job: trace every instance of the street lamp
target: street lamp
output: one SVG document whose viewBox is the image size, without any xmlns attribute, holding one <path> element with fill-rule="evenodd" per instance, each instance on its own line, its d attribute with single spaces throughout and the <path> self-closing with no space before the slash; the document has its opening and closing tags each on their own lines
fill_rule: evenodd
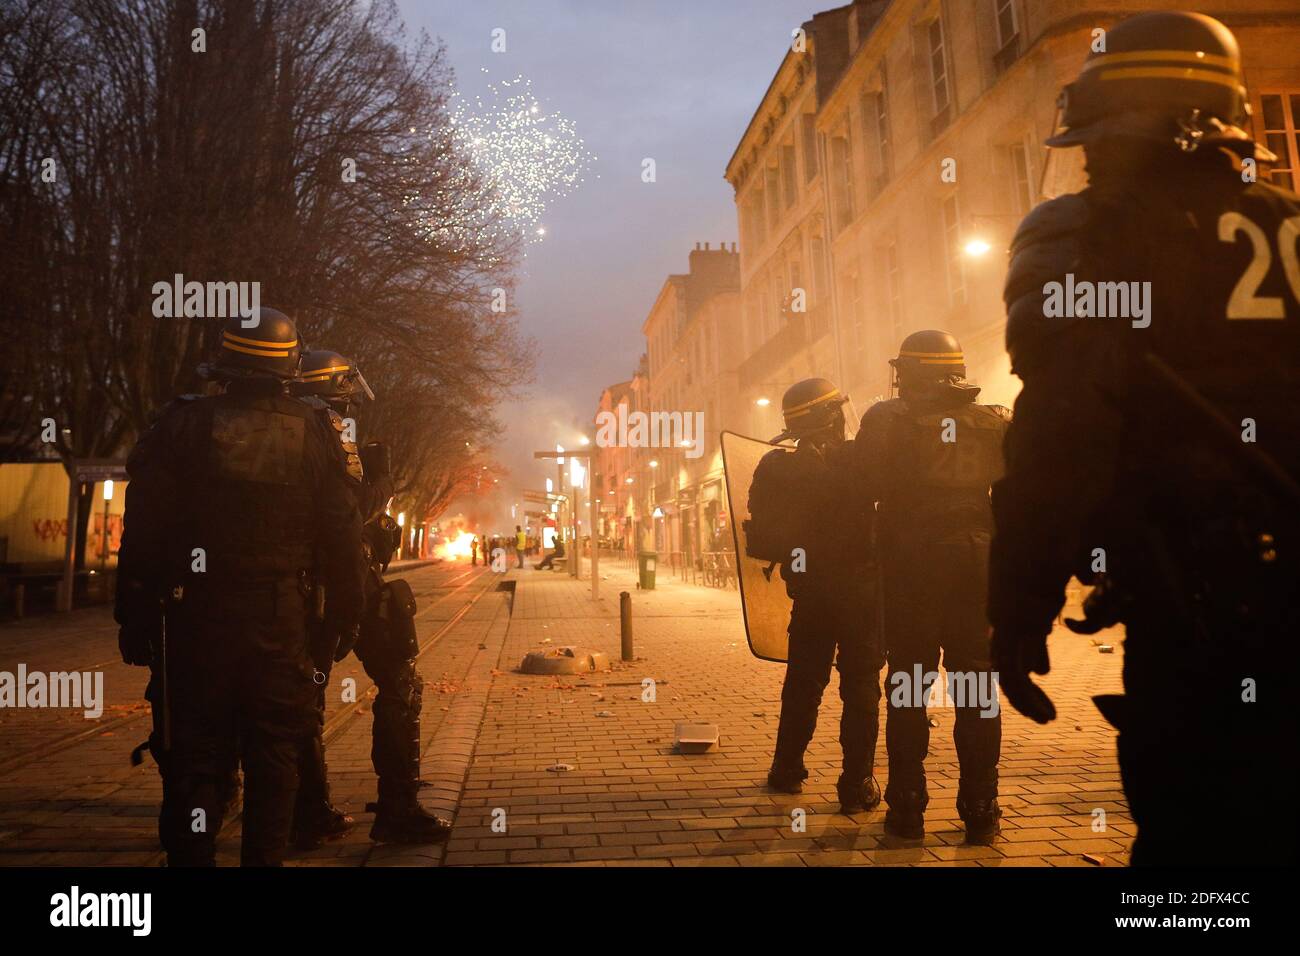
<svg viewBox="0 0 1300 956">
<path fill-rule="evenodd" d="M 756 405 L 760 407 L 768 407 L 771 403 L 769 398 L 763 397 L 759 397 L 755 402 Z"/>
<path fill-rule="evenodd" d="M 988 253 L 992 247 L 990 243 L 979 237 L 970 239 L 965 245 L 963 250 L 968 257 L 977 258 L 982 257 Z"/>
<path fill-rule="evenodd" d="M 106 479 L 103 486 L 102 496 L 104 503 L 104 512 L 102 533 L 103 537 L 103 545 L 101 561 L 101 573 L 106 572 L 106 566 L 109 553 L 109 528 L 110 506 L 114 493 L 114 480 Z"/>
</svg>

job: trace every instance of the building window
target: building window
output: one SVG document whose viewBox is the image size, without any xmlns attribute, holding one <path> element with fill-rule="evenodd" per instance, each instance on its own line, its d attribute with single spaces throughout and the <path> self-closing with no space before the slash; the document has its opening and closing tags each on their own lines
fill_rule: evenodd
<svg viewBox="0 0 1300 956">
<path fill-rule="evenodd" d="M 886 247 L 884 259 L 886 274 L 885 286 L 888 297 L 888 312 L 890 317 L 894 341 L 901 342 L 904 328 L 902 304 L 901 276 L 896 242 L 892 242 Z"/>
<path fill-rule="evenodd" d="M 805 182 L 811 181 L 817 174 L 819 166 L 817 148 L 817 138 L 814 114 L 804 113 L 801 117 L 802 144 L 804 159 L 804 176 Z"/>
<path fill-rule="evenodd" d="M 1004 46 L 1018 35 L 1018 27 L 1014 0 L 993 0 L 995 8 L 997 22 L 999 46 Z"/>
<path fill-rule="evenodd" d="M 798 199 L 795 149 L 792 144 L 781 146 L 781 165 L 780 169 L 783 186 L 783 192 L 784 204 L 787 209 L 793 206 Z"/>
<path fill-rule="evenodd" d="M 935 132 L 947 125 L 950 113 L 950 87 L 946 61 L 944 32 L 942 18 L 938 17 L 928 25 L 928 33 L 934 116 L 932 127 Z"/>
<path fill-rule="evenodd" d="M 886 74 L 882 68 L 880 89 L 874 96 L 879 172 L 881 185 L 887 182 L 892 175 L 893 166 L 892 139 L 888 109 L 888 90 Z"/>
<path fill-rule="evenodd" d="M 1294 191 L 1300 183 L 1297 178 L 1300 171 L 1300 133 L 1296 132 L 1300 125 L 1300 92 L 1263 92 L 1261 100 L 1265 145 L 1279 157 L 1271 173 L 1271 181 L 1275 185 Z"/>
<path fill-rule="evenodd" d="M 1035 205 L 1035 190 L 1030 164 L 1028 145 L 1022 141 L 1008 147 L 1012 176 L 1013 202 L 1016 213 L 1023 218 Z"/>
<path fill-rule="evenodd" d="M 863 293 L 863 281 L 861 269 L 852 276 L 850 281 L 851 295 L 851 312 L 853 323 L 853 338 L 854 366 L 848 373 L 850 381 L 857 381 L 858 375 L 867 373 L 866 311 Z"/>
<path fill-rule="evenodd" d="M 820 305 L 824 297 L 829 299 L 827 284 L 827 261 L 824 240 L 818 235 L 811 240 L 810 245 L 813 274 L 813 279 L 816 285 L 816 293 L 817 301 Z"/>
<path fill-rule="evenodd" d="M 1019 32 L 1014 0 L 992 0 L 996 22 L 999 49 L 994 58 L 996 73 L 1001 74 L 1019 57 Z"/>
<path fill-rule="evenodd" d="M 852 150 L 846 127 L 842 135 L 835 135 L 831 141 L 837 230 L 842 229 L 852 221 L 855 215 L 854 207 Z"/>
<path fill-rule="evenodd" d="M 956 306 L 965 302 L 963 265 L 961 254 L 960 227 L 957 194 L 953 193 L 943 200 L 942 213 L 943 238 L 945 253 L 950 304 Z"/>
<path fill-rule="evenodd" d="M 785 281 L 784 271 L 778 267 L 771 274 L 770 280 L 772 292 L 772 334 L 774 335 L 780 331 L 787 317 L 785 311 L 787 291 L 784 287 Z"/>
<path fill-rule="evenodd" d="M 765 237 L 765 217 L 763 193 L 761 189 L 754 189 L 750 194 L 746 209 L 746 238 L 749 244 L 751 253 L 761 246 Z"/>
<path fill-rule="evenodd" d="M 780 220 L 780 181 L 779 170 L 775 167 L 767 167 L 766 172 L 765 191 L 767 195 L 767 225 L 770 232 L 774 234 L 777 232 Z"/>
</svg>

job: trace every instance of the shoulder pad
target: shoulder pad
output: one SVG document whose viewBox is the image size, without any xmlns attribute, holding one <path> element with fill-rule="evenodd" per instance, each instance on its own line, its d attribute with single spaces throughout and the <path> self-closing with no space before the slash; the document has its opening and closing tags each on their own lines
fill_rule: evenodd
<svg viewBox="0 0 1300 956">
<path fill-rule="evenodd" d="M 1049 283 L 1063 283 L 1067 274 L 1081 272 L 1084 254 L 1083 236 L 1090 219 L 1089 204 L 1081 194 L 1071 194 L 1040 204 L 1023 220 L 1012 241 L 1010 262 L 1004 288 L 1004 298 L 1007 308 L 1006 346 L 1011 357 L 1013 372 L 1023 372 L 1023 361 L 1043 339 L 1076 320 L 1064 317 L 1054 318 L 1045 314 L 1046 288 Z"/>
<path fill-rule="evenodd" d="M 1068 194 L 1042 203 L 1032 209 L 1019 224 L 1011 243 L 1011 253 L 1013 257 L 1023 246 L 1083 230 L 1089 219 L 1089 204 L 1082 194 Z"/>
<path fill-rule="evenodd" d="M 1012 422 L 1012 413 L 1010 409 L 1005 406 L 987 404 L 989 405 L 976 405 L 975 408 L 979 409 L 984 414 L 990 417 L 995 418 L 1007 423 Z"/>
<path fill-rule="evenodd" d="M 775 447 L 774 449 L 764 454 L 755 468 L 756 475 L 761 470 L 765 471 L 780 467 L 784 464 L 786 459 L 793 456 L 794 452 L 783 450 Z"/>
<path fill-rule="evenodd" d="M 342 452 L 349 479 L 359 483 L 364 481 L 364 471 L 356 443 L 345 436 L 349 424 L 330 406 L 322 401 L 307 402 L 303 402 L 316 411 L 328 422 Z"/>
<path fill-rule="evenodd" d="M 151 417 L 150 421 L 150 425 L 154 424 L 183 407 L 203 397 L 198 394 L 188 393 L 175 397 Z"/>
<path fill-rule="evenodd" d="M 864 429 L 882 424 L 907 413 L 907 407 L 900 397 L 879 401 L 870 406 L 864 414 L 861 420 L 860 427 Z"/>
</svg>

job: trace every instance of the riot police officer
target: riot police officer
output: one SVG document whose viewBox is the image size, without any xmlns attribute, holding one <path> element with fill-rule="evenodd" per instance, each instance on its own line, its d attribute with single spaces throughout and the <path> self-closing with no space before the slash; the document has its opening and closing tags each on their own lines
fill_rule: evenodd
<svg viewBox="0 0 1300 956">
<path fill-rule="evenodd" d="M 355 642 L 361 610 L 360 519 L 338 444 L 325 418 L 286 394 L 286 382 L 296 375 L 300 351 L 295 323 L 282 313 L 263 307 L 251 329 L 233 317 L 222 331 L 218 359 L 206 369 L 222 393 L 174 402 L 138 442 L 128 461 L 128 491 L 116 610 L 123 660 L 155 667 L 148 698 L 163 713 L 162 740 L 150 741 L 164 775 L 164 796 L 158 827 L 169 865 L 213 865 L 231 766 L 240 758 L 244 765 L 243 865 L 279 865 L 287 842 L 296 789 L 298 747 L 315 731 L 315 660 L 326 659 Z M 316 645 L 311 643 L 306 622 L 324 596 Z"/>
<path fill-rule="evenodd" d="M 777 564 L 792 604 L 788 633 L 788 659 L 775 752 L 768 780 L 771 789 L 797 794 L 808 775 L 803 756 L 814 734 L 821 700 L 833 663 L 840 673 L 842 772 L 836 786 L 842 813 L 851 814 L 876 807 L 881 794 L 873 770 L 878 729 L 879 675 L 883 662 L 876 631 L 871 624 L 876 608 L 870 562 L 871 515 L 858 499 L 846 493 L 847 459 L 852 442 L 846 440 L 843 405 L 847 399 L 831 381 L 814 377 L 791 386 L 781 400 L 786 429 L 775 441 L 795 440 L 796 451 L 772 450 L 758 463 L 750 489 L 746 535 L 748 554 Z"/>
<path fill-rule="evenodd" d="M 1221 22 L 1195 13 L 1159 12 L 1137 15 L 1116 25 L 1063 94 L 1063 130 L 1047 141 L 1053 147 L 1083 146 L 1089 187 L 1038 206 L 1018 228 L 1006 285 L 1008 352 L 1024 384 L 1006 446 L 1007 475 L 996 486 L 989 612 L 1003 691 L 1017 709 L 1041 723 L 1055 718 L 1055 707 L 1028 674 L 1048 672 L 1047 638 L 1070 576 L 1105 585 L 1088 600 L 1086 630 L 1125 622 L 1124 695 L 1094 698 L 1117 729 L 1121 775 L 1138 833 L 1131 852 L 1133 864 L 1264 862 L 1294 854 L 1295 727 L 1289 682 L 1295 671 L 1300 569 L 1295 518 L 1300 501 L 1300 412 L 1294 367 L 1300 347 L 1300 197 L 1258 180 L 1271 155 L 1244 132 L 1248 109 L 1236 39 Z M 1068 285 L 1079 290 L 1119 289 L 1146 296 L 1141 308 L 1103 317 L 1088 307 L 1063 311 L 1048 297 Z M 1210 811 L 1225 830 L 1217 839 L 1204 837 Z"/>
<path fill-rule="evenodd" d="M 399 541 L 400 531 L 386 509 L 394 491 L 386 445 L 373 441 L 358 451 L 353 435 L 355 413 L 361 402 L 375 398 L 356 364 L 333 350 L 312 350 L 304 354 L 300 379 L 292 391 L 312 405 L 327 410 L 357 481 L 354 488 L 361 509 L 366 565 L 365 609 L 356 654 L 378 689 L 373 711 L 372 760 L 377 774 L 379 791 L 370 837 L 378 842 L 431 843 L 448 839 L 451 824 L 424 809 L 419 803 L 420 723 L 423 681 L 415 665 L 418 646 L 413 619 L 416 608 L 409 584 L 403 580 L 384 581 L 383 575 Z M 323 746 L 314 745 L 304 750 L 304 774 L 313 784 L 298 809 L 304 818 L 300 844 L 308 846 L 339 831 L 338 811 L 329 804 Z"/>
<path fill-rule="evenodd" d="M 964 355 L 957 338 L 945 331 L 925 330 L 908 335 L 892 363 L 899 397 L 874 404 L 865 414 L 855 442 L 856 467 L 866 499 L 876 502 L 883 597 L 884 641 L 888 660 L 886 741 L 889 765 L 885 830 L 896 839 L 922 839 L 928 796 L 924 766 L 930 731 L 926 708 L 942 652 L 954 713 L 954 739 L 961 768 L 957 808 L 971 842 L 988 842 L 998 831 L 997 781 L 1001 723 L 989 658 L 988 629 L 984 611 L 991 523 L 989 488 L 1000 472 L 1000 446 L 1010 413 L 1003 407 L 976 403 L 980 388 L 967 383 Z"/>
</svg>

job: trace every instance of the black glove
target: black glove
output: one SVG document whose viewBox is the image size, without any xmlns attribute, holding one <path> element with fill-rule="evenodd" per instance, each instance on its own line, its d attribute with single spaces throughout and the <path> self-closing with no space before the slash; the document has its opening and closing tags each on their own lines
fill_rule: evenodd
<svg viewBox="0 0 1300 956">
<path fill-rule="evenodd" d="M 1129 598 L 1113 585 L 1112 580 L 1104 575 L 1098 575 L 1096 586 L 1083 602 L 1082 607 L 1084 615 L 1082 619 L 1067 618 L 1064 622 L 1067 628 L 1074 633 L 1084 635 L 1091 635 L 1120 623 L 1123 619 L 1130 603 Z"/>
<path fill-rule="evenodd" d="M 118 643 L 122 661 L 130 666 L 151 666 L 153 657 L 153 648 L 161 636 L 160 622 L 155 626 L 124 625 L 119 628 Z"/>
<path fill-rule="evenodd" d="M 1050 699 L 1029 677 L 1030 673 L 1046 674 L 1051 670 L 1047 647 L 1048 630 L 1039 634 L 994 627 L 992 635 L 992 658 L 999 685 L 1007 699 L 1018 712 L 1043 725 L 1056 717 L 1055 707 Z"/>
<path fill-rule="evenodd" d="M 338 662 L 352 652 L 358 643 L 360 632 L 359 626 L 354 626 L 339 634 L 333 655 L 333 661 Z"/>
</svg>

